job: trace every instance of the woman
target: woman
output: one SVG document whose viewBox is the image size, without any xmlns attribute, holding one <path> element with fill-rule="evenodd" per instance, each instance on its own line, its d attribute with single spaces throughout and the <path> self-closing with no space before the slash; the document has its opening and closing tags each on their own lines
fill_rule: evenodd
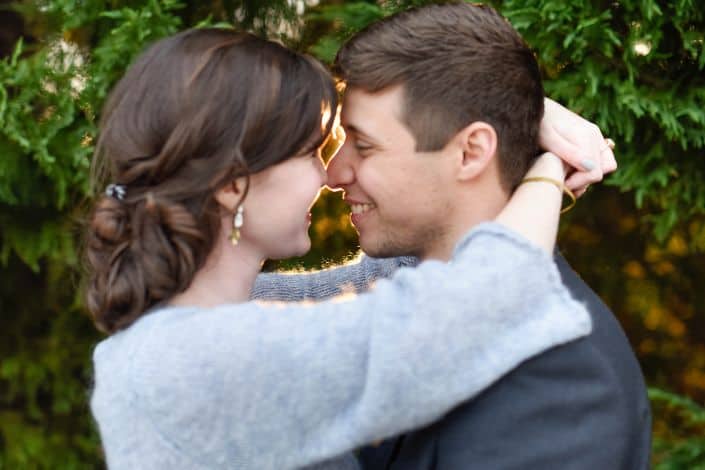
<svg viewBox="0 0 705 470">
<path fill-rule="evenodd" d="M 564 290 L 551 259 L 561 195 L 552 184 L 522 185 L 495 222 L 475 229 L 459 243 L 452 263 L 428 262 L 382 282 L 369 294 L 317 304 L 258 304 L 247 301 L 264 259 L 297 256 L 309 250 L 309 211 L 326 179 L 318 150 L 330 133 L 337 100 L 332 80 L 318 63 L 273 43 L 229 30 L 190 30 L 156 43 L 134 63 L 112 93 L 103 111 L 96 160 L 97 176 L 110 178 L 107 194 L 97 201 L 87 233 L 88 284 L 86 301 L 98 327 L 112 335 L 94 350 L 95 384 L 91 402 L 110 468 L 357 468 L 351 449 L 426 424 L 475 394 L 528 357 L 586 334 L 590 327 L 587 312 Z M 564 181 L 563 165 L 556 157 L 544 155 L 527 175 Z M 501 249 L 512 262 L 510 267 L 489 262 L 488 255 Z M 494 288 L 500 275 L 504 287 L 517 295 L 506 297 Z M 505 342 L 502 356 L 492 355 L 500 340 Z"/>
</svg>

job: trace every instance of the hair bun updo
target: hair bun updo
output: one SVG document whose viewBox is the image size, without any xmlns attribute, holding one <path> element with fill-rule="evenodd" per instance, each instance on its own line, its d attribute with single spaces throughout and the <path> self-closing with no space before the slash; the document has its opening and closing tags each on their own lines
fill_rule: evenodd
<svg viewBox="0 0 705 470">
<path fill-rule="evenodd" d="M 119 201 L 110 197 L 104 197 L 97 203 L 90 221 L 86 241 L 86 255 L 88 263 L 93 269 L 90 286 L 87 291 L 87 302 L 90 312 L 102 312 L 94 317 L 98 328 L 106 332 L 114 332 L 131 324 L 148 308 L 186 289 L 196 271 L 205 260 L 198 256 L 205 241 L 203 231 L 198 228 L 195 218 L 183 205 L 159 200 L 150 195 L 132 204 Z"/>
</svg>

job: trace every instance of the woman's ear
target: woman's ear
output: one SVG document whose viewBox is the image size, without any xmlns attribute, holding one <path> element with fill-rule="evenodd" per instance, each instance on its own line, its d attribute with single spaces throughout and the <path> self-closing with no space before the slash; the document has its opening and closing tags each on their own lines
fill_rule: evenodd
<svg viewBox="0 0 705 470">
<path fill-rule="evenodd" d="M 229 183 L 227 183 L 215 192 L 215 198 L 216 200 L 222 208 L 229 212 L 235 212 L 239 203 L 241 203 L 244 192 L 247 184 L 246 177 L 242 176 L 237 178 Z"/>
<path fill-rule="evenodd" d="M 474 179 L 485 171 L 494 160 L 498 146 L 498 140 L 496 132 L 493 126 L 485 122 L 480 121 L 476 121 L 462 129 L 456 136 L 462 151 L 462 156 L 458 161 L 457 174 L 458 180 L 467 180 Z"/>
</svg>

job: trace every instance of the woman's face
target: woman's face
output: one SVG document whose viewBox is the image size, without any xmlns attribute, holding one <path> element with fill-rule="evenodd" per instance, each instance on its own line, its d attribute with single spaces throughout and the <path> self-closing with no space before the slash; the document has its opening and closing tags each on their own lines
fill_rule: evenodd
<svg viewBox="0 0 705 470">
<path fill-rule="evenodd" d="M 244 203 L 244 222 L 241 232 L 242 241 L 255 248 L 268 259 L 281 259 L 305 254 L 310 248 L 311 242 L 308 233 L 311 220 L 310 210 L 326 181 L 326 174 L 319 151 L 317 150 L 302 156 L 292 157 L 251 176 L 249 190 Z"/>
</svg>

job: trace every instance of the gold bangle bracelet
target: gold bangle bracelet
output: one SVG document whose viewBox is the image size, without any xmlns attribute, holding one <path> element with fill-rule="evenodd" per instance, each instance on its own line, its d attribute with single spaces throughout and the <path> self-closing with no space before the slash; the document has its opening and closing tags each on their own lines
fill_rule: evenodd
<svg viewBox="0 0 705 470">
<path fill-rule="evenodd" d="M 558 180 L 547 177 L 535 176 L 537 177 L 528 177 L 523 179 L 520 184 L 523 184 L 529 182 L 544 182 L 552 184 L 558 188 L 561 192 L 567 195 L 571 202 L 565 207 L 561 209 L 560 213 L 562 214 L 568 211 L 574 207 L 576 203 L 576 198 L 573 192 L 569 189 L 562 183 Z"/>
</svg>

